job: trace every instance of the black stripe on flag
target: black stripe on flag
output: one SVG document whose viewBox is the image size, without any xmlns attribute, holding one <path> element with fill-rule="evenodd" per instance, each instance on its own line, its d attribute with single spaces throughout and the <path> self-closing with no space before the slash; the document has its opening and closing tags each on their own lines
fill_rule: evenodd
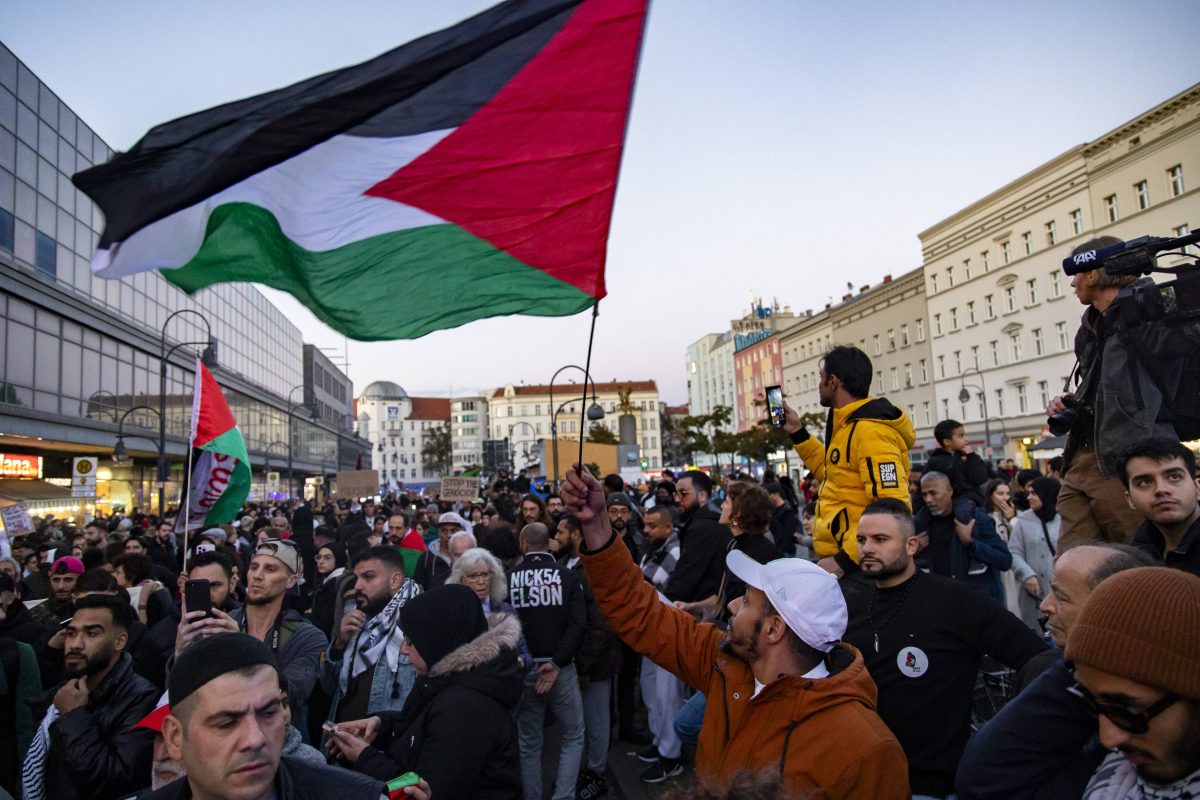
<svg viewBox="0 0 1200 800">
<path fill-rule="evenodd" d="M 73 183 L 96 202 L 106 216 L 106 227 L 98 245 L 103 248 L 126 239 L 136 231 L 344 132 L 373 137 L 395 137 L 459 126 L 485 104 L 551 40 L 583 0 L 508 0 L 452 27 L 417 39 L 364 63 L 322 75 L 273 91 L 203 111 L 152 128 L 131 150 L 73 176 Z"/>
</svg>

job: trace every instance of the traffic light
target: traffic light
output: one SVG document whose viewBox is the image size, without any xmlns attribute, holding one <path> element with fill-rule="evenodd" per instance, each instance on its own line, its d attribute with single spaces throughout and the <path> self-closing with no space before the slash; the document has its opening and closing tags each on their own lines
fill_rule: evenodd
<svg viewBox="0 0 1200 800">
<path fill-rule="evenodd" d="M 640 462 L 641 468 L 644 470 L 648 468 L 649 464 L 648 459 L 643 457 Z"/>
</svg>

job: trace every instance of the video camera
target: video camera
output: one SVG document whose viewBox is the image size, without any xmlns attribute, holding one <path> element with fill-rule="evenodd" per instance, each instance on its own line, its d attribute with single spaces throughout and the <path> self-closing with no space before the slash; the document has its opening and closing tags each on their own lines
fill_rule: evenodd
<svg viewBox="0 0 1200 800">
<path fill-rule="evenodd" d="M 1179 275 L 1176 280 L 1151 286 L 1127 287 L 1121 289 L 1114 302 L 1121 322 L 1128 328 L 1149 322 L 1180 323 L 1200 319 L 1200 270 L 1195 269 L 1200 258 L 1183 250 L 1186 246 L 1200 241 L 1200 231 L 1183 236 L 1172 238 L 1145 236 L 1122 243 L 1069 256 L 1063 260 L 1063 272 L 1069 276 L 1103 267 L 1107 274 L 1140 276 L 1155 273 Z M 1176 255 L 1191 259 L 1192 263 L 1186 266 L 1159 267 L 1156 260 L 1163 255 Z"/>
</svg>

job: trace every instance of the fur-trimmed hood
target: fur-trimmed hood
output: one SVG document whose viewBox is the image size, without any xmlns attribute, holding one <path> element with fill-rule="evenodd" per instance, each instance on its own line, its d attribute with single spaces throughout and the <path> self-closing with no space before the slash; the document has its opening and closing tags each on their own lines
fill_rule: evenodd
<svg viewBox="0 0 1200 800">
<path fill-rule="evenodd" d="M 506 650 L 515 655 L 518 649 L 521 635 L 521 625 L 516 615 L 504 612 L 496 612 L 488 615 L 489 630 L 473 640 L 455 649 L 442 658 L 430 669 L 429 678 L 438 678 L 479 668 L 495 660 Z"/>
</svg>

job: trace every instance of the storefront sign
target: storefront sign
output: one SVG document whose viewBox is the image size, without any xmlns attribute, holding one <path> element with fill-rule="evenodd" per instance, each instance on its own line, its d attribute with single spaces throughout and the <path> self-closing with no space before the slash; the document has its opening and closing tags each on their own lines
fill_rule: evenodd
<svg viewBox="0 0 1200 800">
<path fill-rule="evenodd" d="M 479 479 L 475 477 L 442 477 L 439 496 L 441 500 L 452 502 L 460 501 L 469 502 L 479 496 Z"/>
<path fill-rule="evenodd" d="M 37 479 L 42 478 L 42 457 L 38 456 L 0 453 L 0 478 Z"/>
<path fill-rule="evenodd" d="M 379 474 L 377 470 L 355 470 L 338 472 L 336 477 L 337 491 L 337 497 L 345 499 L 355 499 L 375 496 L 379 493 L 380 485 Z"/>
<path fill-rule="evenodd" d="M 73 497 L 96 497 L 97 470 L 98 464 L 97 459 L 90 457 L 78 457 L 73 459 L 73 474 L 71 488 Z"/>
<path fill-rule="evenodd" d="M 25 505 L 15 504 L 0 509 L 0 517 L 2 517 L 6 533 L 10 537 L 19 535 L 33 530 L 32 521 Z"/>
</svg>

